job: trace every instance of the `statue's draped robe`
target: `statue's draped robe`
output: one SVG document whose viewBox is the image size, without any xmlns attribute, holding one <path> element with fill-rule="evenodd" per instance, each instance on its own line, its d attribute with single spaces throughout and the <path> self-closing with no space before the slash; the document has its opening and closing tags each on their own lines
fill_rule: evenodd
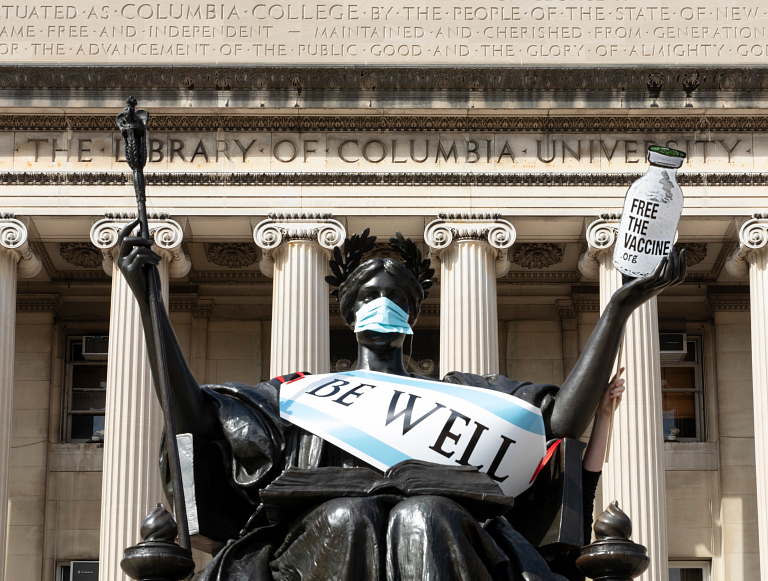
<svg viewBox="0 0 768 581">
<path fill-rule="evenodd" d="M 388 495 L 366 498 L 341 498 L 321 505 L 290 524 L 271 525 L 260 511 L 253 517 L 240 537 L 229 542 L 214 558 L 210 565 L 195 576 L 194 581 L 291 581 L 296 580 L 341 581 L 510 581 L 518 579 L 549 581 L 558 578 L 551 573 L 542 558 L 502 517 L 481 524 L 459 505 L 438 495 L 404 499 Z M 259 492 L 289 467 L 373 467 L 316 436 L 279 417 L 279 378 L 252 386 L 236 383 L 203 386 L 203 390 L 224 436 L 219 445 L 233 490 L 220 492 L 245 495 L 256 511 L 260 503 Z M 443 381 L 500 391 L 514 396 L 540 408 L 545 416 L 551 413 L 557 386 L 517 382 L 498 375 L 485 376 L 451 373 Z M 165 489 L 170 499 L 170 480 L 165 453 L 161 454 L 161 472 L 165 477 Z"/>
</svg>

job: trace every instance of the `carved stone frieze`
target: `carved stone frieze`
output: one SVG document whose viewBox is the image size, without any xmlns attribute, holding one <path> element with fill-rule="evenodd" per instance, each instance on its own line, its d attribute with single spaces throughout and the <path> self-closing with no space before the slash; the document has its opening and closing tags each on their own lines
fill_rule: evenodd
<svg viewBox="0 0 768 581">
<path fill-rule="evenodd" d="M 643 92 L 647 91 L 650 74 L 658 79 L 655 86 L 667 87 L 670 92 L 688 90 L 692 84 L 700 91 L 740 90 L 745 91 L 768 89 L 768 71 L 760 67 L 617 67 L 613 68 L 587 67 L 361 67 L 330 67 L 162 66 L 48 66 L 8 65 L 0 67 L 0 89 L 173 89 L 189 91 L 227 90 L 318 91 L 453 91 L 512 92 L 516 91 Z"/>
<path fill-rule="evenodd" d="M 160 172 L 146 174 L 146 184 L 156 186 L 209 186 L 232 187 L 275 186 L 387 186 L 391 187 L 418 186 L 523 187 L 628 187 L 643 174 L 635 173 L 505 173 L 481 174 L 465 172 L 407 172 L 399 173 L 367 172 L 363 173 L 349 172 L 320 173 L 316 172 L 279 172 L 266 173 L 244 172 L 231 173 L 213 172 Z M 111 172 L 33 172 L 11 171 L 0 173 L 0 185 L 5 186 L 65 186 L 69 185 L 97 186 L 132 185 L 131 173 Z M 678 175 L 678 183 L 682 186 L 732 187 L 768 187 L 768 172 L 750 173 L 683 173 Z"/>
<path fill-rule="evenodd" d="M 253 245 L 245 243 L 212 243 L 206 246 L 206 254 L 209 261 L 220 266 L 234 269 L 247 267 L 255 263 L 258 259 L 258 254 Z"/>
<path fill-rule="evenodd" d="M 60 255 L 66 262 L 75 266 L 83 268 L 97 268 L 101 266 L 102 258 L 100 251 L 91 243 L 74 242 L 68 243 L 65 242 L 60 244 Z"/>
<path fill-rule="evenodd" d="M 707 257 L 707 245 L 704 243 L 679 243 L 674 245 L 678 252 L 684 248 L 686 251 L 686 262 L 688 267 L 694 266 L 702 262 Z"/>
<path fill-rule="evenodd" d="M 739 133 L 768 130 L 768 115 L 673 115 L 667 116 L 645 115 L 516 116 L 510 115 L 484 116 L 402 115 L 304 115 L 300 116 L 218 115 L 169 115 L 157 114 L 150 119 L 149 128 L 154 131 L 192 132 L 211 131 L 316 132 L 370 132 L 393 131 L 426 132 L 520 132 L 553 133 L 614 132 L 628 133 L 651 132 L 690 132 L 699 131 Z M 107 115 L 40 115 L 6 114 L 0 116 L 0 130 L 51 131 L 67 130 L 88 131 L 115 131 L 114 118 Z"/>
<path fill-rule="evenodd" d="M 559 245 L 550 243 L 525 243 L 519 245 L 515 250 L 512 257 L 512 262 L 524 268 L 533 269 L 543 269 L 562 262 L 563 258 L 563 252 Z"/>
</svg>

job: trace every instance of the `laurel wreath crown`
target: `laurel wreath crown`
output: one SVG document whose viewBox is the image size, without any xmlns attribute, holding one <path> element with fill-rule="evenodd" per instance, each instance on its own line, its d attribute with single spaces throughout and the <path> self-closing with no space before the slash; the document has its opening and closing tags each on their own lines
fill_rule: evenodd
<svg viewBox="0 0 768 581">
<path fill-rule="evenodd" d="M 334 248 L 332 257 L 329 261 L 330 270 L 333 274 L 325 277 L 326 282 L 332 287 L 331 295 L 339 300 L 339 288 L 360 265 L 364 255 L 374 248 L 376 237 L 369 235 L 371 229 L 367 228 L 360 235 L 354 234 L 345 240 L 343 246 Z M 430 266 L 431 262 L 429 258 L 423 258 L 421 250 L 410 238 L 405 238 L 398 230 L 395 237 L 389 238 L 390 246 L 401 258 L 404 266 L 417 278 L 424 292 L 424 298 L 429 297 L 428 289 L 433 286 L 432 278 L 435 272 Z"/>
</svg>

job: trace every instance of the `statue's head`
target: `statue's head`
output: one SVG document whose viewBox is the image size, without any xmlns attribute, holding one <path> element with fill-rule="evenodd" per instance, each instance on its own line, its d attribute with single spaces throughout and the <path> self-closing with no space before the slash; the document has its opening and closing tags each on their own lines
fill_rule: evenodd
<svg viewBox="0 0 768 581">
<path fill-rule="evenodd" d="M 405 240 L 399 233 L 397 238 L 391 239 L 392 246 L 405 260 L 405 264 L 391 258 L 373 258 L 361 264 L 362 255 L 373 247 L 374 237 L 368 237 L 366 230 L 361 237 L 355 236 L 345 242 L 343 254 L 338 248 L 334 253 L 334 259 L 329 262 L 334 275 L 325 279 L 333 286 L 339 287 L 331 293 L 339 300 L 341 315 L 345 323 L 357 333 L 358 342 L 372 348 L 399 348 L 417 320 L 422 302 L 427 296 L 434 270 L 429 267 L 429 260 L 422 260 L 420 249 L 409 239 Z"/>
</svg>

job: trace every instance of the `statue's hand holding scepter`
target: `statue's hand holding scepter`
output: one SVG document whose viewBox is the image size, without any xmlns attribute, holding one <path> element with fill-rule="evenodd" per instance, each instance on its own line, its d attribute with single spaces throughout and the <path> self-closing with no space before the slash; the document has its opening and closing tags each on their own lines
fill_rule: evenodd
<svg viewBox="0 0 768 581">
<path fill-rule="evenodd" d="M 123 247 L 128 242 L 134 247 L 141 246 L 131 256 L 131 264 L 119 264 L 121 271 L 141 271 L 125 277 L 138 300 L 147 299 L 151 317 L 152 333 L 156 355 L 156 379 L 159 383 L 159 389 L 165 420 L 166 442 L 174 492 L 179 544 L 183 549 L 190 550 L 190 545 L 185 500 L 180 471 L 175 427 L 164 342 L 160 327 L 160 312 L 162 308 L 159 279 L 156 267 L 161 258 L 151 250 L 152 243 L 149 230 L 146 206 L 146 187 L 144 168 L 147 159 L 146 132 L 149 115 L 148 111 L 135 109 L 137 103 L 135 98 L 130 97 L 123 112 L 117 116 L 117 124 L 123 136 L 126 160 L 133 171 L 133 182 L 138 208 L 138 218 L 122 230 L 119 241 L 121 260 L 126 254 Z M 140 231 L 140 239 L 129 236 L 138 224 Z"/>
</svg>

